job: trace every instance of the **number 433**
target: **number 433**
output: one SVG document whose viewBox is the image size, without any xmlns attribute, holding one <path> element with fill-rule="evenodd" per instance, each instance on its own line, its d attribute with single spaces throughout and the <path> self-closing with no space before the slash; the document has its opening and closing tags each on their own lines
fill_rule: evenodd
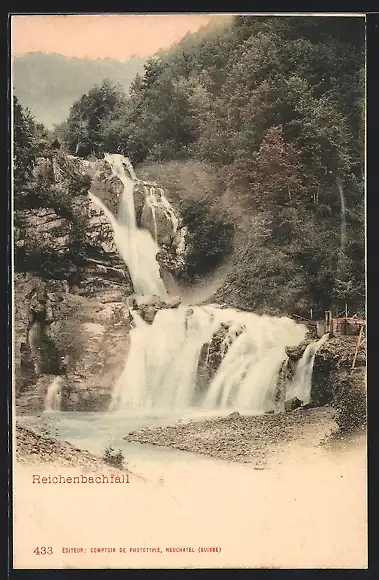
<svg viewBox="0 0 379 580">
<path fill-rule="evenodd" d="M 40 547 L 36 547 L 33 552 L 34 553 L 37 555 L 44 555 L 49 554 L 47 555 L 53 554 L 53 549 L 51 546 L 45 547 L 46 546 L 42 546 Z"/>
</svg>

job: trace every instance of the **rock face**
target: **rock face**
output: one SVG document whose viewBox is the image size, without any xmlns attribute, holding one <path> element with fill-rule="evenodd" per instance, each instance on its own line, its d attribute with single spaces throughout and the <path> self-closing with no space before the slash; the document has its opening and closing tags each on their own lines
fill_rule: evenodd
<svg viewBox="0 0 379 580">
<path fill-rule="evenodd" d="M 340 428 L 347 430 L 356 426 L 364 426 L 366 418 L 366 393 L 365 372 L 366 358 L 364 344 L 359 349 L 355 365 L 356 369 L 351 371 L 357 340 L 357 336 L 342 336 L 329 339 L 322 345 L 316 353 L 313 366 L 311 390 L 311 397 L 307 407 L 313 407 L 331 405 L 336 409 L 336 421 Z M 278 410 L 291 412 L 303 404 L 296 397 L 286 401 L 287 386 L 293 378 L 298 364 L 302 357 L 307 346 L 317 339 L 307 338 L 297 346 L 286 348 L 287 359 L 285 360 L 279 373 L 275 397 Z"/>
<path fill-rule="evenodd" d="M 298 364 L 303 355 L 306 348 L 313 340 L 310 338 L 306 338 L 297 346 L 286 347 L 285 352 L 286 350 L 287 357 L 284 361 L 278 375 L 278 377 L 275 394 L 274 396 L 277 410 L 282 412 L 294 410 L 299 406 L 298 399 L 294 400 L 286 401 L 287 386 L 292 381 Z"/>
<path fill-rule="evenodd" d="M 197 372 L 197 396 L 200 398 L 206 390 L 217 372 L 225 355 L 236 338 L 243 332 L 244 328 L 242 325 L 238 330 L 231 332 L 230 324 L 222 323 L 220 327 L 213 335 L 210 341 L 204 344 L 201 350 L 198 363 Z"/>
<path fill-rule="evenodd" d="M 20 248 L 26 246 L 32 249 L 37 248 L 41 251 L 56 252 L 59 256 L 63 257 L 69 252 L 70 234 L 72 226 L 70 221 L 61 217 L 51 208 L 41 208 L 21 211 L 18 215 L 19 221 L 23 226 L 16 228 L 15 237 L 15 245 Z"/>
<path fill-rule="evenodd" d="M 365 369 L 364 367 L 358 367 L 351 375 L 346 374 L 341 378 L 335 388 L 332 405 L 336 409 L 335 420 L 342 432 L 349 432 L 366 426 L 367 410 L 367 387 Z"/>
<path fill-rule="evenodd" d="M 357 342 L 357 336 L 343 336 L 332 338 L 325 342 L 316 353 L 313 368 L 310 406 L 332 405 L 336 410 L 335 420 L 341 430 L 348 431 L 365 425 L 367 400 L 365 372 L 366 368 L 366 355 L 364 342 L 360 345 L 355 363 L 355 369 L 351 370 Z M 296 347 L 286 347 L 288 358 L 284 363 L 279 374 L 276 397 L 281 410 L 290 411 L 296 409 L 299 405 L 298 399 L 285 400 L 286 386 L 293 377 L 298 363 L 311 339 L 306 339 Z"/>
<path fill-rule="evenodd" d="M 143 228 L 149 231 L 153 237 L 161 247 L 170 246 L 174 241 L 178 225 L 178 221 L 172 208 L 164 202 L 165 200 L 163 192 L 160 188 L 144 186 L 145 195 L 145 199 L 138 225 Z"/>
<path fill-rule="evenodd" d="M 88 194 L 93 178 L 92 164 L 71 156 L 57 152 L 48 158 L 41 158 L 34 170 L 34 191 L 30 194 L 21 196 L 22 204 L 18 201 L 20 194 L 15 199 L 15 252 L 16 270 L 33 272 L 36 276 L 41 275 L 47 278 L 66 279 L 70 285 L 80 286 L 80 280 L 97 277 L 97 287 L 101 286 L 100 279 L 104 280 L 103 287 L 109 287 L 108 280 L 118 279 L 124 284 L 131 284 L 128 272 L 115 247 L 112 228 L 104 214 L 91 200 Z"/>
<path fill-rule="evenodd" d="M 132 322 L 125 295 L 112 289 L 99 293 L 95 299 L 67 292 L 67 286 L 58 281 L 44 281 L 30 276 L 17 274 L 15 278 L 16 309 L 15 314 L 15 331 L 16 339 L 14 347 L 15 356 L 16 402 L 19 412 L 37 412 L 44 410 L 47 391 L 50 384 L 57 376 L 62 377 L 61 410 L 106 410 L 109 404 L 114 384 L 124 365 L 129 343 L 129 333 Z"/>
<path fill-rule="evenodd" d="M 123 190 L 123 185 L 120 179 L 115 176 L 112 178 L 112 170 L 108 162 L 104 159 L 100 159 L 93 164 L 90 169 L 92 179 L 92 183 L 90 191 L 92 193 L 100 199 L 110 210 L 116 217 L 117 214 L 121 194 Z"/>
<path fill-rule="evenodd" d="M 341 430 L 348 431 L 355 428 L 364 426 L 366 422 L 367 388 L 366 383 L 366 351 L 364 342 L 360 345 L 355 363 L 355 369 L 351 369 L 357 342 L 357 336 L 343 336 L 332 338 L 324 344 L 316 354 L 313 372 L 312 399 L 317 406 L 329 403 L 336 409 L 336 421 Z"/>
</svg>

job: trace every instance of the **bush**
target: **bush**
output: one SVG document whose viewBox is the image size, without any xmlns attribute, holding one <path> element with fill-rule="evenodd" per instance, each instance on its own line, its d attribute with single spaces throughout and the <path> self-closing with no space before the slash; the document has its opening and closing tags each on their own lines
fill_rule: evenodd
<svg viewBox="0 0 379 580">
<path fill-rule="evenodd" d="M 173 161 L 162 163 L 150 163 L 139 167 L 137 171 L 143 179 L 155 181 L 164 188 L 166 196 L 177 210 L 182 219 L 182 225 L 188 228 L 189 235 L 187 239 L 190 245 L 187 257 L 187 264 L 186 275 L 189 281 L 194 281 L 200 277 L 209 273 L 224 261 L 233 251 L 235 230 L 234 201 L 228 206 L 223 198 L 224 188 L 223 181 L 219 178 L 216 168 L 208 163 L 190 160 L 185 162 Z"/>
<path fill-rule="evenodd" d="M 114 448 L 109 445 L 105 450 L 102 458 L 105 463 L 114 467 L 121 469 L 124 467 L 125 458 L 123 453 L 120 449 L 116 452 Z"/>
<path fill-rule="evenodd" d="M 350 375 L 342 380 L 336 391 L 333 402 L 333 407 L 336 409 L 335 420 L 341 432 L 346 433 L 362 428 L 366 426 L 366 420 L 367 416 L 366 407 L 367 402 L 364 378 L 363 373 L 358 373 Z"/>
<path fill-rule="evenodd" d="M 187 271 L 189 278 L 193 280 L 213 270 L 224 261 L 225 258 L 232 253 L 235 228 L 233 223 L 226 218 L 221 211 L 217 211 L 210 203 L 205 200 L 195 202 L 188 201 L 182 205 L 182 215 L 183 223 L 188 229 L 190 236 L 190 247 L 187 256 Z"/>
</svg>

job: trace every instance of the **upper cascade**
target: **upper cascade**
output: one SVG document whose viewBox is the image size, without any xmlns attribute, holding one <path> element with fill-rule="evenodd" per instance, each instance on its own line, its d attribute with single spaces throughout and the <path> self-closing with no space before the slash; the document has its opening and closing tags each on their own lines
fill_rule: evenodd
<svg viewBox="0 0 379 580">
<path fill-rule="evenodd" d="M 164 298 L 167 293 L 161 274 L 157 255 L 164 251 L 171 257 L 171 263 L 175 262 L 174 269 L 182 266 L 185 250 L 185 241 L 186 229 L 180 226 L 180 221 L 175 211 L 165 196 L 163 189 L 152 183 L 138 179 L 129 159 L 120 154 L 110 154 L 106 153 L 103 160 L 98 160 L 93 168 L 94 180 L 89 194 L 92 202 L 103 211 L 113 229 L 115 244 L 121 257 L 126 264 L 131 277 L 135 294 L 142 295 L 154 295 Z M 170 259 L 165 258 L 165 264 L 170 263 Z"/>
</svg>

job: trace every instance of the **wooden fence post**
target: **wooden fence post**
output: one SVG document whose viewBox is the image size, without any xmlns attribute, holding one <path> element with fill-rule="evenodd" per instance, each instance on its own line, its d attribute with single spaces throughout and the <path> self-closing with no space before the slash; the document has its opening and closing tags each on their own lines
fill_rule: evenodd
<svg viewBox="0 0 379 580">
<path fill-rule="evenodd" d="M 364 324 L 361 324 L 361 326 L 357 342 L 352 365 L 351 370 L 351 371 L 354 369 L 357 356 L 360 344 L 361 344 L 362 337 L 364 328 Z"/>
</svg>

